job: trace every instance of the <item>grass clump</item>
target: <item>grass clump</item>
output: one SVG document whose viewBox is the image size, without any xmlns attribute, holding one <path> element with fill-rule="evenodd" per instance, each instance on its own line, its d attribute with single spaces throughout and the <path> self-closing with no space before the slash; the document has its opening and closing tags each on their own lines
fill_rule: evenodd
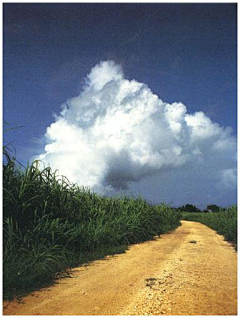
<svg viewBox="0 0 240 318">
<path fill-rule="evenodd" d="M 10 299 L 51 283 L 58 277 L 62 275 L 68 275 L 68 269 L 91 260 L 97 259 L 109 254 L 124 252 L 129 244 L 144 241 L 171 230 L 180 225 L 180 213 L 165 205 L 152 206 L 140 197 L 136 198 L 130 197 L 112 198 L 100 196 L 86 188 L 71 183 L 64 177 L 59 176 L 48 167 L 40 170 L 36 161 L 25 169 L 17 167 L 15 161 L 7 153 L 3 168 L 3 255 L 3 267 L 4 299 Z"/>
<path fill-rule="evenodd" d="M 224 236 L 226 240 L 234 244 L 236 249 L 237 249 L 237 206 L 235 205 L 225 210 L 221 209 L 220 210 L 219 212 L 213 213 L 203 213 L 205 212 L 195 213 L 183 212 L 182 215 L 182 219 L 185 220 L 192 221 L 196 221 L 204 224 L 208 226 L 216 231 L 220 234 Z"/>
</svg>

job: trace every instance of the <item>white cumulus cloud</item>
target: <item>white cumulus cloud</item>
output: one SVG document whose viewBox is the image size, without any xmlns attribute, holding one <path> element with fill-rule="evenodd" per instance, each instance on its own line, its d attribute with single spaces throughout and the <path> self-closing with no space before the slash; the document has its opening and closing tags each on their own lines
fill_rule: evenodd
<svg viewBox="0 0 240 318">
<path fill-rule="evenodd" d="M 188 115 L 186 106 L 180 102 L 171 104 L 164 102 L 149 89 L 147 85 L 136 81 L 125 79 L 121 66 L 116 64 L 112 61 L 103 61 L 96 65 L 86 77 L 84 88 L 78 96 L 70 99 L 63 105 L 60 113 L 46 131 L 47 142 L 45 148 L 45 152 L 37 157 L 46 165 L 50 165 L 54 170 L 58 169 L 60 174 L 67 176 L 71 181 L 91 188 L 96 191 L 106 192 L 130 189 L 136 192 L 140 191 L 145 198 L 151 197 L 149 191 L 142 186 L 149 177 L 154 176 L 155 183 L 164 184 L 165 188 L 162 193 L 167 191 L 166 184 L 171 194 L 169 179 L 167 171 L 179 178 L 179 194 L 182 189 L 195 188 L 197 193 L 202 188 L 209 191 L 208 196 L 216 189 L 227 187 L 236 188 L 236 139 L 232 134 L 231 128 L 225 128 L 213 122 L 201 111 Z M 161 194 L 161 187 L 159 187 L 159 196 L 155 201 L 162 201 Z M 192 193 L 189 202 L 194 202 L 195 197 Z M 172 197 L 174 203 L 183 203 L 180 199 L 175 201 Z M 183 179 L 185 184 L 180 184 Z"/>
</svg>

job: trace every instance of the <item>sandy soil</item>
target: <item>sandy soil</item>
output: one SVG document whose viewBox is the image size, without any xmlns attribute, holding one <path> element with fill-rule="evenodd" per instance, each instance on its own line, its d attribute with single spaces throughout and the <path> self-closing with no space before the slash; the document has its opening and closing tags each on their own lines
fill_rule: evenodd
<svg viewBox="0 0 240 318">
<path fill-rule="evenodd" d="M 182 221 L 182 225 L 172 233 L 163 235 L 159 239 L 139 244 L 132 245 L 126 253 L 108 257 L 103 260 L 93 262 L 88 266 L 83 266 L 73 270 L 73 277 L 61 279 L 52 287 L 38 291 L 24 298 L 21 303 L 16 301 L 4 302 L 4 315 L 237 315 L 237 254 L 229 243 L 225 242 L 223 238 L 207 227 L 199 223 Z"/>
</svg>

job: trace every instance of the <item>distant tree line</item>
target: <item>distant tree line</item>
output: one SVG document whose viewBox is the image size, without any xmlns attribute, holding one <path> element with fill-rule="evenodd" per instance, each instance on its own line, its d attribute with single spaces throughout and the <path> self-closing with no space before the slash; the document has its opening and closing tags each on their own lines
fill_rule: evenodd
<svg viewBox="0 0 240 318">
<path fill-rule="evenodd" d="M 224 209 L 214 204 L 208 205 L 206 209 L 204 210 L 202 210 L 198 209 L 195 205 L 189 204 L 185 204 L 187 205 L 183 205 L 175 209 L 182 212 L 194 212 L 192 213 L 197 212 L 195 213 L 200 212 L 219 212 L 220 210 L 224 210 Z"/>
<path fill-rule="evenodd" d="M 187 204 L 182 206 L 181 206 L 177 209 L 180 210 L 182 212 L 200 212 L 202 211 L 195 206 L 196 205 Z"/>
</svg>

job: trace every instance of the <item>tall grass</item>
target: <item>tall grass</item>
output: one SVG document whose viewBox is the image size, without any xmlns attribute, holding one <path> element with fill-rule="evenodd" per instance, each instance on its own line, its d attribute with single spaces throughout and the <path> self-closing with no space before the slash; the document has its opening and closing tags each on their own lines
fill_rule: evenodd
<svg viewBox="0 0 240 318">
<path fill-rule="evenodd" d="M 220 210 L 219 212 L 213 213 L 192 213 L 186 212 L 182 213 L 182 219 L 191 221 L 195 221 L 200 222 L 206 225 L 215 230 L 220 234 L 224 236 L 226 240 L 232 242 L 235 246 L 236 250 L 237 248 L 237 206 L 233 206 L 225 210 Z"/>
<path fill-rule="evenodd" d="M 126 250 L 128 244 L 144 241 L 171 230 L 179 225 L 180 214 L 166 205 L 152 206 L 140 197 L 136 198 L 131 197 L 111 198 L 100 196 L 86 188 L 71 183 L 64 177 L 59 176 L 49 168 L 39 169 L 37 161 L 25 169 L 17 167 L 15 161 L 7 154 L 6 159 L 3 165 L 3 209 L 4 213 L 3 222 L 4 229 L 3 238 L 4 247 L 3 252 L 4 297 L 9 298 L 35 289 L 50 283 L 58 276 L 68 274 L 68 269 L 92 259 L 98 258 L 110 253 L 122 252 Z"/>
</svg>

